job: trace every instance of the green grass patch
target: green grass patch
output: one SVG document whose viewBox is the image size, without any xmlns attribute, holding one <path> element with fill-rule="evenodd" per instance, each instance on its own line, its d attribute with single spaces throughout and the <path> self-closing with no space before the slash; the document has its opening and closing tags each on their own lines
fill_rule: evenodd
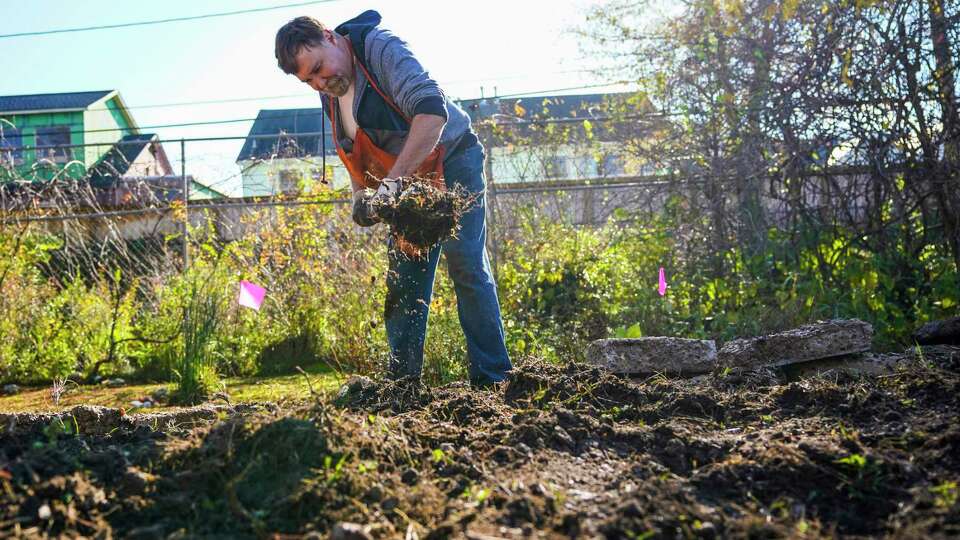
<svg viewBox="0 0 960 540">
<path fill-rule="evenodd" d="M 175 407 L 155 407 L 148 409 L 132 409 L 129 402 L 149 396 L 155 390 L 170 386 L 169 384 L 135 384 L 114 388 L 98 385 L 70 386 L 69 391 L 61 397 L 59 405 L 54 405 L 50 392 L 50 387 L 24 387 L 18 395 L 0 397 L 0 412 L 26 412 L 59 411 L 83 404 L 110 407 L 124 407 L 129 411 L 140 412 L 171 409 Z M 226 378 L 223 382 L 232 402 L 296 400 L 309 398 L 310 392 L 303 374 L 275 376 Z M 322 393 L 331 393 L 339 387 L 341 376 L 324 366 L 314 366 L 305 369 L 315 391 Z"/>
</svg>

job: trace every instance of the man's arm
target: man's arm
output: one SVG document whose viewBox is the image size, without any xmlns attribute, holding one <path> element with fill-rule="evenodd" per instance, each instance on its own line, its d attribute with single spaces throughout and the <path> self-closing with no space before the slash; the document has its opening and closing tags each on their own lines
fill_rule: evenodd
<svg viewBox="0 0 960 540">
<path fill-rule="evenodd" d="M 430 114 L 419 114 L 413 117 L 408 135 L 394 165 L 388 173 L 388 178 L 397 178 L 410 175 L 416 171 L 438 142 L 446 122 L 446 118 Z"/>
<path fill-rule="evenodd" d="M 388 173 L 389 179 L 413 174 L 437 144 L 441 136 L 447 120 L 447 113 L 444 94 L 436 83 L 411 52 L 406 43 L 387 30 L 378 28 L 371 31 L 367 37 L 367 59 L 372 72 L 387 95 L 391 96 L 395 103 L 411 121 L 408 134 L 395 165 Z"/>
</svg>

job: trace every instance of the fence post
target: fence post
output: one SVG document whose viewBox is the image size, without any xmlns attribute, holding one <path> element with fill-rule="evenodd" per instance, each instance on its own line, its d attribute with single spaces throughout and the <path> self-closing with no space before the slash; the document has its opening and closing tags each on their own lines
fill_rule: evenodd
<svg viewBox="0 0 960 540">
<path fill-rule="evenodd" d="M 185 158 L 185 139 L 181 138 L 180 142 L 181 160 L 181 172 L 184 213 L 183 234 L 183 269 L 185 273 L 189 266 L 189 251 L 188 242 L 189 220 L 188 202 L 189 200 L 189 182 L 186 175 L 185 168 L 186 159 Z"/>
<path fill-rule="evenodd" d="M 496 240 L 497 225 L 496 214 L 496 202 L 497 194 L 495 180 L 492 167 L 493 161 L 492 153 L 493 149 L 492 144 L 493 138 L 489 127 L 481 125 L 479 129 L 482 145 L 483 143 L 485 158 L 484 167 L 487 189 L 487 204 L 489 209 L 488 216 L 489 216 L 487 230 L 487 249 L 491 256 L 492 260 L 492 267 L 495 281 L 498 274 L 499 253 L 497 248 L 498 244 Z"/>
<path fill-rule="evenodd" d="M 592 226 L 596 224 L 595 210 L 594 208 L 595 202 L 594 197 L 595 197 L 593 184 L 588 180 L 586 183 L 586 189 L 582 190 L 582 216 L 581 221 L 588 226 Z"/>
</svg>

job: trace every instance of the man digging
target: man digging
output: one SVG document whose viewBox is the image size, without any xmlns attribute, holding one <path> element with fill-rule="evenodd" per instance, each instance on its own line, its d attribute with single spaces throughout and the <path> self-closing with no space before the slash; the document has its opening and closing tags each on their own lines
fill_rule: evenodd
<svg viewBox="0 0 960 540">
<path fill-rule="evenodd" d="M 458 235 L 419 252 L 396 234 L 389 241 L 385 324 L 391 352 L 389 376 L 421 378 L 426 327 L 435 274 L 441 250 L 445 253 L 449 272 L 457 294 L 459 319 L 466 339 L 471 383 L 480 387 L 504 380 L 512 366 L 507 353 L 497 293 L 485 247 L 484 152 L 465 112 L 445 95 L 403 42 L 389 31 L 378 27 L 382 17 L 376 11 L 367 11 L 331 31 L 311 17 L 299 17 L 282 26 L 276 36 L 275 52 L 280 68 L 319 92 L 330 121 L 337 152 L 350 174 L 353 191 L 353 220 L 362 227 L 384 221 L 383 210 L 403 196 L 403 177 L 431 178 L 440 189 L 464 191 L 476 200 L 460 218 Z"/>
</svg>

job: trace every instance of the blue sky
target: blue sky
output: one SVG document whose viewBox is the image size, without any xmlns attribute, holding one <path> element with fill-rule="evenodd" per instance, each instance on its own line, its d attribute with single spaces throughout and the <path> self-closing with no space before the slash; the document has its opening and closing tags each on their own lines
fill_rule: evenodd
<svg viewBox="0 0 960 540">
<path fill-rule="evenodd" d="M 451 97 L 479 98 L 482 86 L 486 95 L 519 93 L 595 84 L 599 81 L 586 71 L 591 62 L 583 57 L 571 29 L 582 22 L 585 12 L 598 0 L 489 0 L 485 2 L 402 0 L 363 2 L 342 0 L 321 4 L 225 17 L 110 30 L 0 39 L 0 95 L 118 89 L 141 126 L 255 117 L 260 108 L 315 107 L 319 99 L 307 86 L 278 70 L 273 54 L 273 38 L 278 27 L 296 15 L 309 14 L 332 26 L 367 9 L 377 9 L 383 16 L 382 26 L 402 36 Z M 36 0 L 24 2 L 4 1 L 0 18 L 0 34 L 133 22 L 289 4 L 297 0 L 168 0 L 164 2 L 123 2 L 116 0 Z M 221 182 L 224 189 L 237 189 L 234 182 L 227 180 L 236 170 L 233 162 L 243 141 L 188 144 L 188 170 L 207 183 Z M 149 129 L 164 138 L 246 135 L 250 122 L 219 125 Z M 262 98 L 235 103 L 147 107 L 152 105 L 238 98 Z M 179 159 L 176 145 L 166 145 L 170 158 Z"/>
</svg>

